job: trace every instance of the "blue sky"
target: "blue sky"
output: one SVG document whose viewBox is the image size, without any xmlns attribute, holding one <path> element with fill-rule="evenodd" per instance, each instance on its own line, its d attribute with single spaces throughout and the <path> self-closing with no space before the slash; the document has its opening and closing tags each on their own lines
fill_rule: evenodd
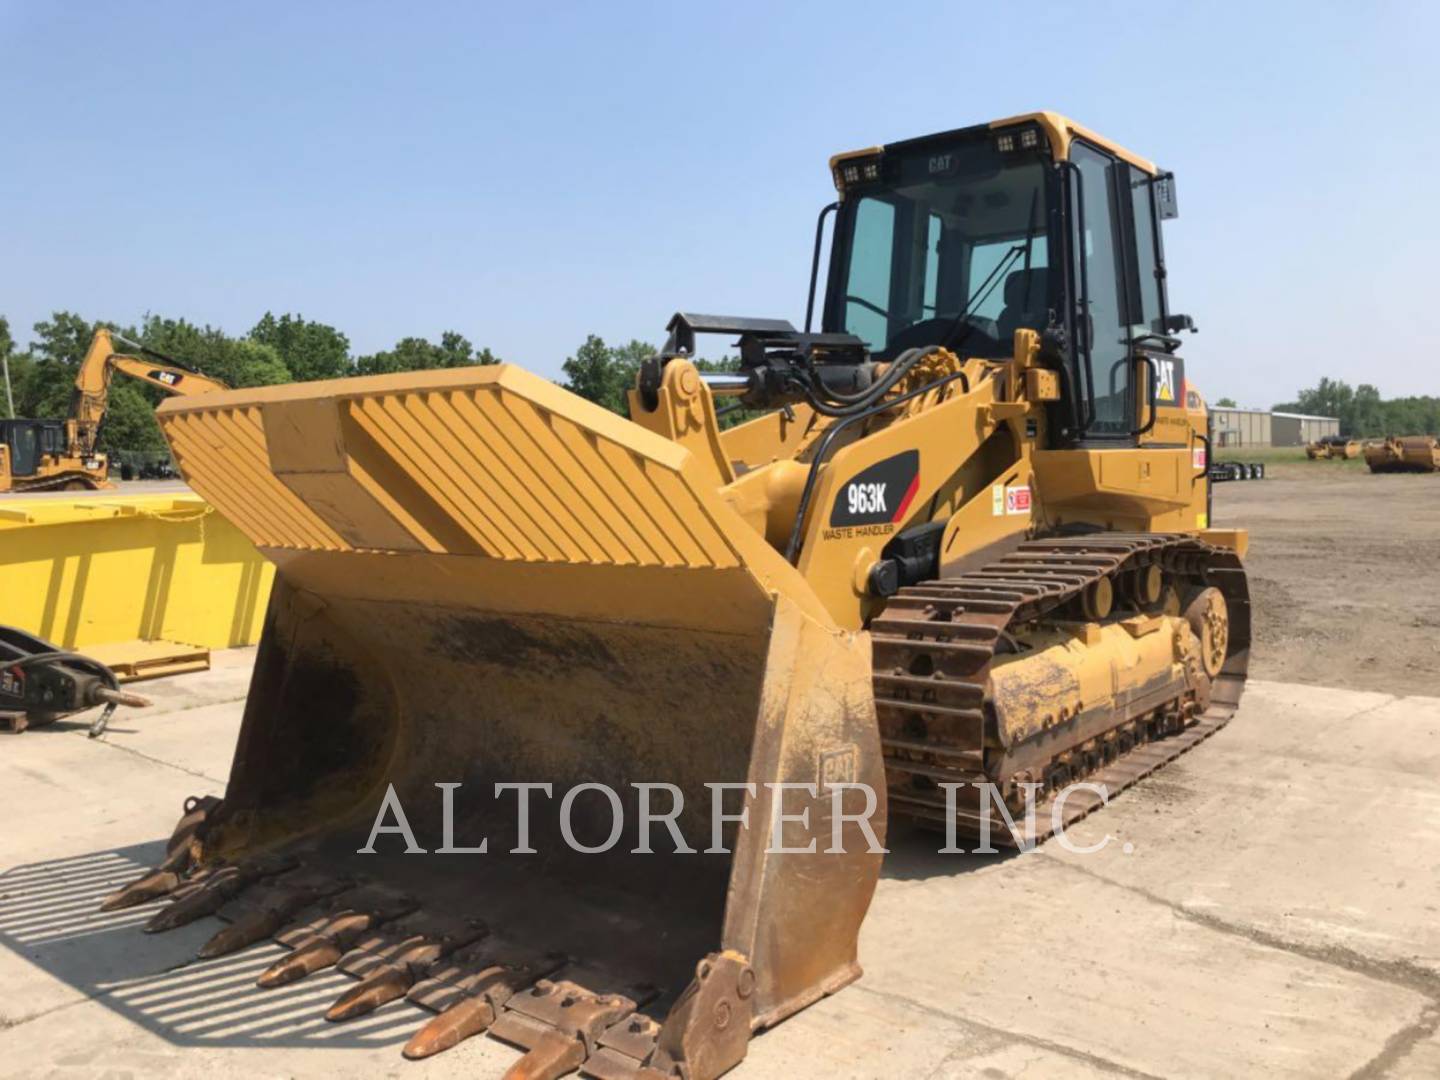
<svg viewBox="0 0 1440 1080">
<path fill-rule="evenodd" d="M 1233 4 L 676 4 L 0 3 L 0 309 L 24 341 L 32 323 L 57 307 L 126 322 L 150 310 L 244 331 L 266 310 L 299 312 L 342 328 L 361 352 L 450 328 L 548 376 L 586 335 L 657 340 L 675 309 L 802 319 L 815 212 L 833 196 L 826 165 L 829 154 L 1045 107 L 1065 112 L 1177 172 L 1181 217 L 1167 228 L 1173 309 L 1193 313 L 1202 331 L 1185 345 L 1191 375 L 1208 395 L 1266 406 L 1327 374 L 1398 393 L 1440 393 L 1440 319 L 1429 283 L 1440 235 L 1433 108 L 1440 95 L 1434 51 L 1440 4 Z"/>
</svg>

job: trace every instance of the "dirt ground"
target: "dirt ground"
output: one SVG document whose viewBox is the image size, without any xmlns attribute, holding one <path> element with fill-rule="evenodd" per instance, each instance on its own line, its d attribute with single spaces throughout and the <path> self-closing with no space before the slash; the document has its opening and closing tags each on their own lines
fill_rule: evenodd
<svg viewBox="0 0 1440 1080">
<path fill-rule="evenodd" d="M 1239 460 L 1266 460 L 1268 476 L 1262 481 L 1228 482 L 1214 486 L 1213 524 L 1250 529 L 1249 569 L 1255 624 L 1251 674 L 1255 678 L 1405 694 L 1440 695 L 1440 474 L 1371 474 L 1361 462 L 1308 462 L 1286 454 L 1232 455 Z"/>
</svg>

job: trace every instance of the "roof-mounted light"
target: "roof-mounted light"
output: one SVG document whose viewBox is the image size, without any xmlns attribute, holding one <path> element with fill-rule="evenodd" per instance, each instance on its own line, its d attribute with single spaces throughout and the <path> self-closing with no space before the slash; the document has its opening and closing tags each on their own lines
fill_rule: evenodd
<svg viewBox="0 0 1440 1080">
<path fill-rule="evenodd" d="M 836 162 L 832 170 L 835 186 L 842 194 L 848 189 L 867 184 L 876 183 L 882 179 L 882 156 L 878 153 L 867 156 L 846 158 Z"/>
<path fill-rule="evenodd" d="M 1046 145 L 1041 130 L 1037 127 L 1032 125 L 1021 128 L 1007 130 L 996 134 L 996 148 L 999 152 L 1007 154 L 1020 150 L 1040 150 Z"/>
</svg>

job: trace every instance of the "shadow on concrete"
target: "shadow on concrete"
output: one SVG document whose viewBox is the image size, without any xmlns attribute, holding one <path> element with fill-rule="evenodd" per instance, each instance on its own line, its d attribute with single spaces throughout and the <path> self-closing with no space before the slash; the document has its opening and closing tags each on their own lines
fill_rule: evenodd
<svg viewBox="0 0 1440 1080">
<path fill-rule="evenodd" d="M 280 990 L 257 990 L 255 978 L 285 950 L 270 942 L 212 962 L 194 960 L 197 949 L 223 924 L 212 916 L 167 934 L 145 935 L 140 929 L 159 904 L 104 915 L 97 910 L 103 897 L 164 857 L 161 842 L 18 866 L 0 873 L 0 944 L 58 979 L 174 1045 L 190 1047 L 399 1047 L 431 1015 L 400 1000 L 367 1017 L 338 1025 L 325 1021 L 323 1012 L 354 980 L 332 971 Z M 26 1019 L 22 1003 L 15 1011 L 20 1022 Z"/>
<path fill-rule="evenodd" d="M 965 853 L 940 854 L 940 850 L 947 845 L 944 832 L 924 829 L 906 822 L 891 822 L 885 843 L 890 850 L 882 865 L 881 879 L 898 880 L 922 880 L 960 875 L 1004 863 L 1019 854 L 1013 850 L 994 853 L 977 853 L 973 851 L 980 843 L 961 836 L 956 843 Z"/>
</svg>

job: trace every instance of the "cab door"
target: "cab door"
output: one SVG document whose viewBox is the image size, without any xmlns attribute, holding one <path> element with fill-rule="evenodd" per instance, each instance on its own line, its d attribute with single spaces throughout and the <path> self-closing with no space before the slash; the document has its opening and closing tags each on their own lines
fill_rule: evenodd
<svg viewBox="0 0 1440 1080">
<path fill-rule="evenodd" d="M 9 426 L 9 443 L 11 467 L 11 475 L 19 477 L 35 476 L 39 466 L 40 450 L 38 425 L 33 423 L 14 423 Z"/>
<path fill-rule="evenodd" d="M 1075 334 L 1080 380 L 1087 413 L 1083 440 L 1101 445 L 1130 446 L 1152 441 L 1160 410 L 1184 408 L 1183 371 L 1179 358 L 1166 351 L 1163 270 L 1152 177 L 1099 147 L 1077 140 L 1071 145 L 1070 196 L 1074 284 L 1076 297 Z"/>
</svg>

